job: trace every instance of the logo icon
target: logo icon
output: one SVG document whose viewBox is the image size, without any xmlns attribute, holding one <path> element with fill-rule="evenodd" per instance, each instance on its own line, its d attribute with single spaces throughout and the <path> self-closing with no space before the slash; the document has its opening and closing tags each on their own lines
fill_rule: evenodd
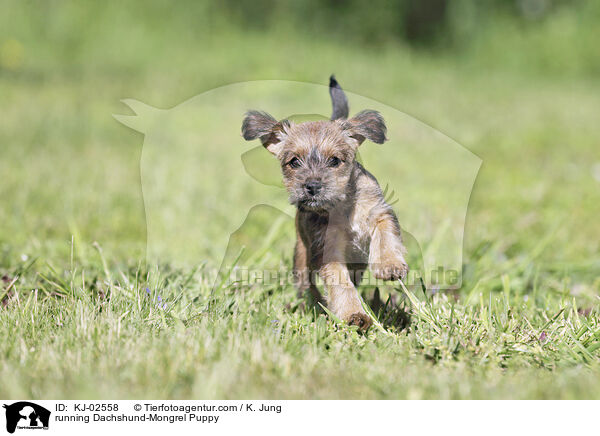
<svg viewBox="0 0 600 436">
<path fill-rule="evenodd" d="M 276 119 L 288 118 L 297 123 L 330 118 L 319 111 L 330 111 L 329 88 L 323 85 L 287 81 L 267 80 L 231 84 L 202 93 L 170 109 L 159 109 L 131 99 L 123 101 L 136 115 L 115 115 L 116 119 L 125 125 L 144 134 L 140 171 L 147 229 L 146 257 L 149 264 L 159 264 L 168 259 L 174 265 L 202 264 L 205 259 L 222 260 L 214 266 L 210 261 L 207 266 L 225 273 L 235 270 L 231 282 L 249 284 L 251 277 L 262 277 L 261 282 L 279 283 L 278 277 L 292 277 L 273 250 L 292 254 L 293 244 L 295 207 L 291 205 L 282 180 L 281 167 L 263 146 L 246 143 L 240 133 L 241 118 L 249 108 L 272 108 Z M 360 163 L 376 176 L 396 216 L 406 238 L 408 253 L 415 256 L 408 262 L 429 289 L 439 290 L 460 288 L 462 282 L 463 262 L 463 240 L 470 197 L 482 160 L 467 149 L 442 133 L 397 109 L 359 95 L 345 92 L 353 107 L 375 109 L 385 117 L 389 141 L 384 145 L 361 146 Z M 421 281 L 415 276 L 407 281 L 421 289 Z M 215 287 L 220 285 L 222 276 L 219 272 L 213 276 Z"/>
<path fill-rule="evenodd" d="M 6 428 L 9 433 L 14 433 L 16 429 L 48 429 L 51 412 L 45 408 L 30 402 L 23 401 L 21 402 L 17 402 L 10 405 L 2 405 L 6 410 Z"/>
</svg>

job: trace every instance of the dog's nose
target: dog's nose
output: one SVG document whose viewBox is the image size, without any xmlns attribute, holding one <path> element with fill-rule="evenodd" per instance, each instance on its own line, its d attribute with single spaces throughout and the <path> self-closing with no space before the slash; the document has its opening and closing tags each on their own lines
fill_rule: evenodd
<svg viewBox="0 0 600 436">
<path fill-rule="evenodd" d="M 317 180 L 310 180 L 305 183 L 304 186 L 305 191 L 310 195 L 313 196 L 318 194 L 322 187 L 322 185 L 321 181 Z"/>
</svg>

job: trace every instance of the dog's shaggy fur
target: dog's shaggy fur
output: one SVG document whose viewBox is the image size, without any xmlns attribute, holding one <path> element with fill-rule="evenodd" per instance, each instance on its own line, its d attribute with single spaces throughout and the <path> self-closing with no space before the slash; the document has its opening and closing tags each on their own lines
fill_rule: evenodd
<svg viewBox="0 0 600 436">
<path fill-rule="evenodd" d="M 341 88 L 332 75 L 330 82 L 330 92 L 333 104 L 333 112 L 331 121 L 318 121 L 295 124 L 287 120 L 277 121 L 267 113 L 255 111 L 248 112 L 242 126 L 243 137 L 247 140 L 259 139 L 266 148 L 279 159 L 290 202 L 297 207 L 296 221 L 297 237 L 294 260 L 294 268 L 298 289 L 302 292 L 309 290 L 314 299 L 321 302 L 322 298 L 315 283 L 316 273 L 320 276 L 327 292 L 327 306 L 334 314 L 348 323 L 366 329 L 372 321 L 363 308 L 356 288 L 367 265 L 377 279 L 392 280 L 404 278 L 409 270 L 404 258 L 405 252 L 397 219 L 392 209 L 385 201 L 382 191 L 375 178 L 355 160 L 357 150 L 366 138 L 381 145 L 386 139 L 386 127 L 382 116 L 376 111 L 366 110 L 349 119 L 347 100 Z"/>
</svg>

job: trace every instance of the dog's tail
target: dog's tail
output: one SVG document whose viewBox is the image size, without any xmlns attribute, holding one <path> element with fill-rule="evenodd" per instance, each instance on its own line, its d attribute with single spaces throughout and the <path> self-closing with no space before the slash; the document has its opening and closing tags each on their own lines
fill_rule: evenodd
<svg viewBox="0 0 600 436">
<path fill-rule="evenodd" d="M 333 109 L 332 110 L 331 120 L 342 119 L 346 119 L 349 114 L 349 108 L 347 99 L 345 94 L 338 82 L 336 80 L 334 75 L 330 76 L 329 90 L 332 102 Z"/>
</svg>

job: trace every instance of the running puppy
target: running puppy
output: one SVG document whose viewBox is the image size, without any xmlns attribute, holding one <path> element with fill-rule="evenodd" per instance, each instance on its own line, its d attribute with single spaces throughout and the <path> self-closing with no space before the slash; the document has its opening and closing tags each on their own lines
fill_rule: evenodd
<svg viewBox="0 0 600 436">
<path fill-rule="evenodd" d="M 294 258 L 294 271 L 298 288 L 303 294 L 307 289 L 316 301 L 323 301 L 316 284 L 316 275 L 320 276 L 327 292 L 327 307 L 337 316 L 351 325 L 367 330 L 372 321 L 363 308 L 356 288 L 367 265 L 377 279 L 396 280 L 405 277 L 408 271 L 400 228 L 394 212 L 386 202 L 375 177 L 355 160 L 357 149 L 367 139 L 381 145 L 386 139 L 386 125 L 380 113 L 367 109 L 348 119 L 349 109 L 345 94 L 332 75 L 329 88 L 333 106 L 331 120 L 296 123 L 285 120 L 278 121 L 265 112 L 249 111 L 242 123 L 242 133 L 245 140 L 260 139 L 264 147 L 279 159 L 285 185 L 289 194 L 289 201 L 297 207 L 296 221 L 297 239 Z"/>
</svg>

